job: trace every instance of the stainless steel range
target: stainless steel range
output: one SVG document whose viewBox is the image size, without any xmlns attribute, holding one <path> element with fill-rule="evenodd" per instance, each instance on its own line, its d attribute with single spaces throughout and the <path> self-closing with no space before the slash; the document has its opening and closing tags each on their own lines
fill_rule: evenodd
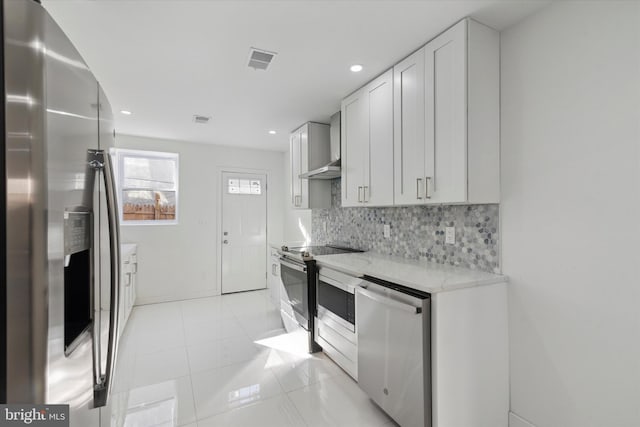
<svg viewBox="0 0 640 427">
<path fill-rule="evenodd" d="M 313 259 L 314 256 L 328 255 L 355 252 L 362 252 L 361 250 L 332 245 L 312 245 L 308 246 L 303 246 L 293 247 L 281 246 L 281 255 L 284 255 L 304 261 Z"/>
<path fill-rule="evenodd" d="M 316 314 L 316 298 L 317 270 L 314 256 L 337 254 L 363 251 L 344 247 L 328 245 L 324 246 L 302 246 L 292 247 L 282 246 L 280 250 L 281 277 L 285 292 L 281 299 L 281 313 L 287 330 L 293 327 L 287 325 L 297 325 L 307 331 L 309 338 L 309 352 L 321 351 L 321 347 L 315 342 L 314 332 L 314 318 Z"/>
</svg>

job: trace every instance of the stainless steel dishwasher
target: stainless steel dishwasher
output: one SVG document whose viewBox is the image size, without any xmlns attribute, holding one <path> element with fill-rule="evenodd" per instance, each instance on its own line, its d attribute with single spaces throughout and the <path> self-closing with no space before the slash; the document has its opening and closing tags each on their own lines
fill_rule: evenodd
<svg viewBox="0 0 640 427">
<path fill-rule="evenodd" d="M 364 276 L 360 288 L 356 288 L 356 308 L 358 351 L 358 384 L 362 390 L 402 427 L 431 427 L 431 384 L 430 335 L 430 295 L 396 284 L 368 276 Z"/>
</svg>

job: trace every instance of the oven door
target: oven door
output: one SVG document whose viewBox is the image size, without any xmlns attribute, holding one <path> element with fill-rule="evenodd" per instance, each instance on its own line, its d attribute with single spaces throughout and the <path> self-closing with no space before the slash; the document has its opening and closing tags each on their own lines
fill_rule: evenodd
<svg viewBox="0 0 640 427">
<path fill-rule="evenodd" d="M 291 306 L 297 321 L 304 329 L 309 330 L 309 320 L 308 291 L 309 287 L 308 282 L 308 267 L 304 264 L 295 262 L 281 256 L 280 261 L 280 271 L 282 281 L 286 295 L 283 299 L 287 300 Z"/>
<path fill-rule="evenodd" d="M 320 274 L 318 278 L 317 287 L 318 319 L 323 320 L 323 317 L 327 317 L 352 332 L 355 332 L 355 287 L 341 283 L 333 279 Z"/>
</svg>

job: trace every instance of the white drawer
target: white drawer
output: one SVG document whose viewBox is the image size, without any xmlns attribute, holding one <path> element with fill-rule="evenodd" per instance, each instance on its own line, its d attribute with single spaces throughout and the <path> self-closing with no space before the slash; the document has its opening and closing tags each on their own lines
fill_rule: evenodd
<svg viewBox="0 0 640 427">
<path fill-rule="evenodd" d="M 329 357 L 348 374 L 357 381 L 358 379 L 357 358 L 353 359 L 347 356 L 332 344 L 338 344 L 343 350 L 347 347 L 352 347 L 352 349 L 345 351 L 351 355 L 357 354 L 357 348 L 354 344 L 350 343 L 341 337 L 342 341 L 336 341 L 330 342 L 326 339 L 336 335 L 336 333 L 316 318 L 315 331 L 315 341 L 321 346 L 324 353 Z"/>
<path fill-rule="evenodd" d="M 339 366 L 349 375 L 355 380 L 358 381 L 357 368 L 357 363 L 348 359 L 337 350 L 330 345 L 327 341 L 321 338 L 317 338 L 317 342 L 322 348 L 324 353 L 330 358 Z"/>
<path fill-rule="evenodd" d="M 344 337 L 325 323 L 316 318 L 316 330 L 317 336 L 328 342 L 331 346 L 343 355 L 344 357 L 353 362 L 357 361 L 357 345 L 351 342 Z"/>
<path fill-rule="evenodd" d="M 289 317 L 295 318 L 294 312 L 291 304 L 287 301 L 283 299 L 280 299 L 281 305 L 280 307 L 282 311 L 286 313 Z M 279 295 L 283 296 L 283 290 L 281 288 L 281 294 Z M 287 294 L 284 294 L 285 298 Z"/>
</svg>

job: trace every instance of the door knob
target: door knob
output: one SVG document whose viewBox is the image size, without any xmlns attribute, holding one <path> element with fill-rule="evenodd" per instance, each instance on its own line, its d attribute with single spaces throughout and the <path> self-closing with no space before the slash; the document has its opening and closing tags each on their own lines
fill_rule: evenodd
<svg viewBox="0 0 640 427">
<path fill-rule="evenodd" d="M 224 244 L 228 244 L 228 240 L 224 240 L 223 242 Z"/>
</svg>

